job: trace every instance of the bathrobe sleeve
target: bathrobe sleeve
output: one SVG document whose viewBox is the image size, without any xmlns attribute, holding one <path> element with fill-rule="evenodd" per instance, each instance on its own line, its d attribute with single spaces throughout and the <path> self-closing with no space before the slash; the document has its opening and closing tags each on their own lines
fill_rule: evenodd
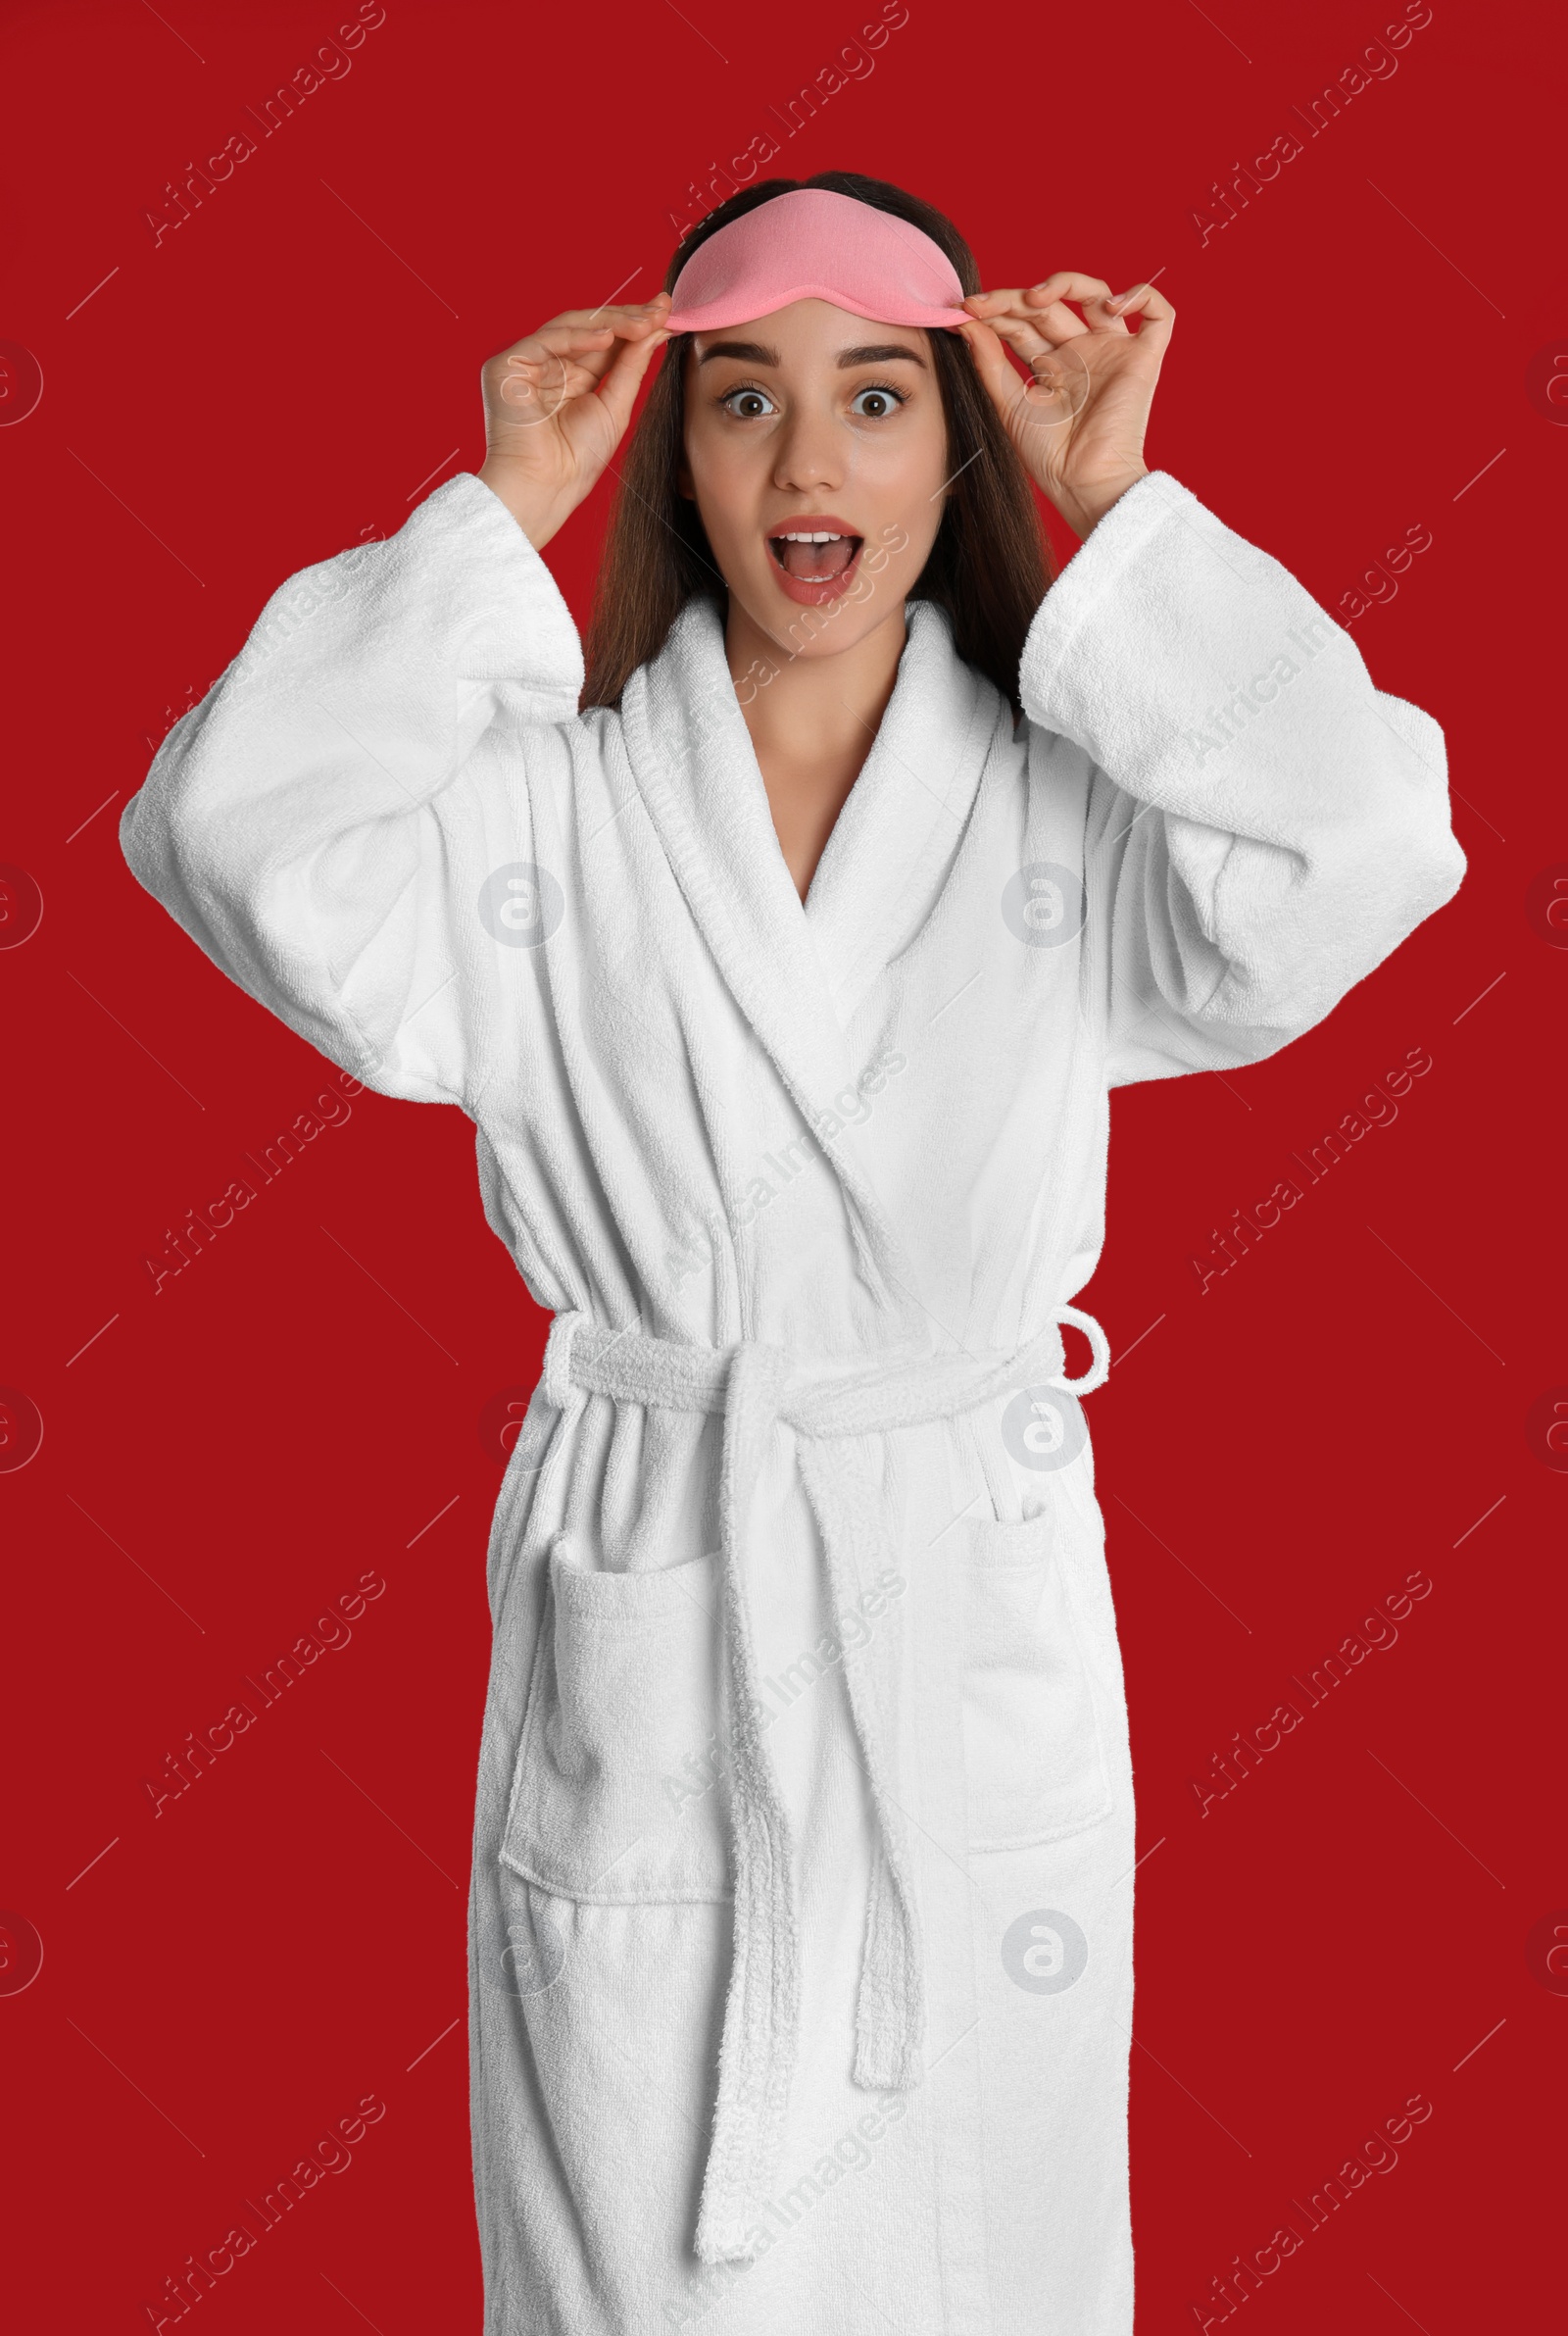
<svg viewBox="0 0 1568 2336">
<path fill-rule="evenodd" d="M 1091 763 L 1084 854 L 1088 947 L 1106 1035 L 1109 1085 L 1259 1060 L 1310 1027 L 1458 888 L 1466 864 L 1449 825 L 1444 733 L 1425 712 L 1375 689 L 1355 645 L 1279 563 L 1233 532 L 1168 473 L 1154 472 L 1125 493 L 1094 530 L 1043 602 L 1024 647 L 1019 687 L 1034 732 L 1033 783 L 1051 786 L 1058 756 L 1078 749 Z"/>
<path fill-rule="evenodd" d="M 463 473 L 429 496 L 396 535 L 303 571 L 272 596 L 238 659 L 170 733 L 121 820 L 121 845 L 134 874 L 226 974 L 339 1066 L 385 1094 L 461 1105 L 471 1088 L 472 969 L 488 959 L 473 901 L 453 885 L 463 832 L 483 821 L 485 790 L 523 788 L 529 733 L 575 719 L 584 667 L 575 627 L 548 569 L 505 507 L 474 474 Z"/>
</svg>

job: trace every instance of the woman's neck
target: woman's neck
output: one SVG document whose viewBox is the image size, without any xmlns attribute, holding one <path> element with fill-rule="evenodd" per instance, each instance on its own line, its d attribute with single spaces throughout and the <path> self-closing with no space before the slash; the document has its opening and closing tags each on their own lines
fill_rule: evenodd
<svg viewBox="0 0 1568 2336">
<path fill-rule="evenodd" d="M 804 902 L 825 845 L 872 744 L 893 690 L 906 634 L 904 603 L 898 603 L 883 621 L 844 652 L 790 656 L 760 631 L 732 598 L 726 625 L 726 656 L 735 679 L 772 672 L 769 681 L 751 690 L 742 709 L 762 777 L 782 855 Z"/>
</svg>

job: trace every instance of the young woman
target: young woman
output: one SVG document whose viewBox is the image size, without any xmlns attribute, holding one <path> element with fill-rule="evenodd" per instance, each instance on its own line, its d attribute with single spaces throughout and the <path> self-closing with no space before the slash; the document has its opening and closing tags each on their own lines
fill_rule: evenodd
<svg viewBox="0 0 1568 2336">
<path fill-rule="evenodd" d="M 790 2336 L 1127 2336 L 1132 2320 L 1126 2149 L 1134 1810 L 1121 1674 L 1081 1396 L 1105 1376 L 1103 1333 L 1070 1305 L 1102 1249 L 1109 1088 L 1259 1060 L 1314 1024 L 1459 884 L 1439 726 L 1374 687 L 1354 647 L 1283 569 L 1144 458 L 1144 431 L 1173 315 L 1152 285 L 1121 294 L 1075 271 L 989 294 L 950 222 L 883 182 L 832 174 L 753 187 L 688 235 L 656 301 L 558 316 L 485 368 L 488 459 L 434 492 L 394 539 L 313 569 L 274 598 L 236 664 L 166 741 L 121 831 L 132 870 L 224 971 L 340 1065 L 386 1095 L 458 1105 L 474 1119 L 485 1211 L 554 1327 L 489 1543 L 494 1660 L 478 1779 L 470 1961 L 473 2134 L 490 2336 L 634 2336 L 674 2325 Z M 664 352 L 626 458 L 587 659 L 540 552 L 613 460 L 658 349 Z M 1052 584 L 1031 486 L 1086 540 Z M 1088 1334 L 1090 1367 L 1069 1377 L 1061 1325 Z"/>
</svg>

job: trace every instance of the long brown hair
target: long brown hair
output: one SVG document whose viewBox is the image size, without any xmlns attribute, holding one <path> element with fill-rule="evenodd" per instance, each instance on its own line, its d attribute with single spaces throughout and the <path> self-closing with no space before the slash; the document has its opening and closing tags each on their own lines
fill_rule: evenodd
<svg viewBox="0 0 1568 2336">
<path fill-rule="evenodd" d="M 939 328 L 928 335 L 947 424 L 951 488 L 930 556 L 911 593 L 945 610 L 958 655 L 988 676 L 1018 711 L 1018 666 L 1026 633 L 1053 577 L 1050 549 L 1025 470 L 976 371 L 967 345 L 956 334 Z M 686 333 L 668 341 L 628 445 L 600 570 L 587 646 L 583 707 L 616 705 L 632 672 L 659 653 L 686 601 L 707 596 L 723 613 L 727 593 L 696 507 L 677 487 L 683 450 Z M 801 186 L 826 189 L 875 206 L 922 230 L 946 252 L 967 295 L 982 288 L 974 257 L 952 222 L 936 209 L 893 184 L 852 173 L 828 171 L 805 180 L 770 178 L 730 197 L 688 232 L 669 261 L 664 287 L 670 290 L 687 259 L 710 235 L 761 204 Z"/>
</svg>

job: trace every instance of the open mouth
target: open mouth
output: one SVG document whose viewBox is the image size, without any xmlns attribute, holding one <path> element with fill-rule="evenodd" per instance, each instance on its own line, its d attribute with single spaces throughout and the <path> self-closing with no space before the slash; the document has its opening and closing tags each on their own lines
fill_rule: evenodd
<svg viewBox="0 0 1568 2336">
<path fill-rule="evenodd" d="M 815 604 L 838 597 L 849 585 L 864 540 L 832 518 L 786 522 L 770 530 L 766 540 L 784 587 L 792 598 Z"/>
</svg>

